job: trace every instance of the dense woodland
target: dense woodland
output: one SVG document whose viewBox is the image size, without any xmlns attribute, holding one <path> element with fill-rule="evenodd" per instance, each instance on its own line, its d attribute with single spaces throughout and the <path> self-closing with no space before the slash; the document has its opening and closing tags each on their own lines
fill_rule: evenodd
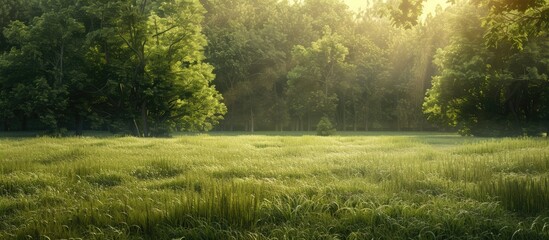
<svg viewBox="0 0 549 240">
<path fill-rule="evenodd" d="M 466 135 L 538 135 L 549 128 L 549 3 L 545 0 L 514 1 L 510 0 L 487 0 L 453 1 L 449 8 L 438 10 L 436 15 L 420 19 L 422 0 L 370 1 L 369 8 L 360 12 L 352 11 L 340 0 L 277 1 L 269 0 L 4 0 L 0 8 L 0 119 L 4 131 L 40 130 L 55 134 L 71 131 L 81 134 L 84 129 L 95 129 L 139 136 L 161 136 L 173 131 L 233 130 L 238 131 L 275 130 L 313 131 L 322 117 L 328 118 L 339 130 L 457 130 Z"/>
</svg>

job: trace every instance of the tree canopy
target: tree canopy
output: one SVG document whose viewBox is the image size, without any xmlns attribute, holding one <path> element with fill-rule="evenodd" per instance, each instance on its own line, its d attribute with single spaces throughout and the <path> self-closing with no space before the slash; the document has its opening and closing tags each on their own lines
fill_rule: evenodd
<svg viewBox="0 0 549 240">
<path fill-rule="evenodd" d="M 454 27 L 454 33 L 450 44 L 444 48 L 439 50 L 435 58 L 435 62 L 442 71 L 433 78 L 433 87 L 429 90 L 424 106 L 426 114 L 432 119 L 456 127 L 464 134 L 471 134 L 479 136 L 500 136 L 529 134 L 534 135 L 547 130 L 548 119 L 546 112 L 548 105 L 549 83 L 547 75 L 548 67 L 547 61 L 549 42 L 546 38 L 537 38 L 533 36 L 526 42 L 521 42 L 521 50 L 511 47 L 517 43 L 510 40 L 500 40 L 498 48 L 489 45 L 485 45 L 483 35 L 490 27 L 481 25 L 482 19 L 489 12 L 487 8 L 479 8 L 469 5 L 460 6 L 460 19 Z"/>
<path fill-rule="evenodd" d="M 41 11 L 35 16 L 12 21 L 4 28 L 3 35 L 10 48 L 1 56 L 2 88 L 0 97 L 5 128 L 10 129 L 13 122 L 20 122 L 20 129 L 28 129 L 28 121 L 36 127 L 58 132 L 68 127 L 81 132 L 85 124 L 140 136 L 164 135 L 173 129 L 196 130 L 209 130 L 221 119 L 226 110 L 220 95 L 210 82 L 214 79 L 212 66 L 204 62 L 204 48 L 206 40 L 202 32 L 204 9 L 198 1 L 171 0 L 167 1 L 82 1 L 61 0 L 57 1 L 36 1 L 36 5 Z"/>
<path fill-rule="evenodd" d="M 87 128 L 141 136 L 162 136 L 174 131 L 242 130 L 314 130 L 321 119 L 330 121 L 337 130 L 458 130 L 463 134 L 482 135 L 536 135 L 547 131 L 549 98 L 548 2 L 544 0 L 513 1 L 509 0 L 482 0 L 454 1 L 445 9 L 439 8 L 435 14 L 420 18 L 425 0 L 370 1 L 369 7 L 359 12 L 351 9 L 341 0 L 278 1 L 274 0 L 122 0 L 109 1 L 69 0 L 7 0 L 0 8 L 0 120 L 4 130 L 44 130 L 57 135 L 70 130 L 80 134 Z"/>
</svg>

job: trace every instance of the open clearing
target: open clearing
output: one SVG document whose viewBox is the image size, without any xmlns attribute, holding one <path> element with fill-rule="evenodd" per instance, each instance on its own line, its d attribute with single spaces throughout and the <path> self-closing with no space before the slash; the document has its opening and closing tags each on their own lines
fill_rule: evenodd
<svg viewBox="0 0 549 240">
<path fill-rule="evenodd" d="M 465 138 L 447 134 L 414 134 L 383 136 L 370 134 L 326 137 L 308 136 L 222 136 L 212 135 L 180 136 L 166 139 L 114 138 L 0 138 L 0 239 L 49 239 L 68 238 L 101 239 L 257 239 L 543 239 L 549 239 L 549 141 L 543 138 L 501 139 Z"/>
</svg>

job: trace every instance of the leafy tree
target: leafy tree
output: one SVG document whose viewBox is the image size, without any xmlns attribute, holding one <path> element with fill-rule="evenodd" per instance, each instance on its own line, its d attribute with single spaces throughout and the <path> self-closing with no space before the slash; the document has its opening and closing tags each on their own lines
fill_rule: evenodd
<svg viewBox="0 0 549 240">
<path fill-rule="evenodd" d="M 345 61 L 348 54 L 348 48 L 342 44 L 342 37 L 332 33 L 328 27 L 324 36 L 320 39 L 312 43 L 312 47 L 295 46 L 293 53 L 293 57 L 297 64 L 288 74 L 288 83 L 289 87 L 288 92 L 291 104 L 295 112 L 299 112 L 303 109 L 310 109 L 309 113 L 334 119 L 337 105 L 338 97 L 335 90 L 343 79 L 347 77 L 349 70 L 354 67 Z"/>
<path fill-rule="evenodd" d="M 41 16 L 34 18 L 30 25 L 15 20 L 4 30 L 4 35 L 13 47 L 4 57 L 5 64 L 3 68 L 4 74 L 4 96 L 13 96 L 14 100 L 5 99 L 5 103 L 11 101 L 12 112 L 4 117 L 9 119 L 15 115 L 22 115 L 22 123 L 26 122 L 26 118 L 37 118 L 51 131 L 58 131 L 62 128 L 60 124 L 67 116 L 63 114 L 68 107 L 69 101 L 69 92 L 76 82 L 80 80 L 82 74 L 78 60 L 82 55 L 80 49 L 84 30 L 81 24 L 73 18 L 75 8 L 59 6 L 43 13 Z M 19 67 L 24 73 L 16 72 Z M 23 106 L 14 102 L 24 102 Z M 21 128 L 26 129 L 26 123 Z"/>
<path fill-rule="evenodd" d="M 364 36 L 363 31 L 371 32 L 371 28 L 362 29 L 359 27 L 356 34 L 345 39 L 349 50 L 348 60 L 350 64 L 355 65 L 353 74 L 342 83 L 339 88 L 338 95 L 341 100 L 340 105 L 340 113 L 341 129 L 346 130 L 348 120 L 351 120 L 353 130 L 362 129 L 369 130 L 373 122 L 383 122 L 383 108 L 381 105 L 381 99 L 385 95 L 385 91 L 388 78 L 388 72 L 390 64 L 386 51 L 379 46 L 369 38 Z M 369 25 L 368 21 L 363 23 Z"/>
<path fill-rule="evenodd" d="M 418 24 L 418 17 L 422 14 L 423 2 L 426 0 L 400 0 L 396 1 L 389 1 L 388 10 L 392 17 L 393 23 L 394 25 L 401 26 L 405 28 L 410 28 Z"/>
<path fill-rule="evenodd" d="M 503 42 L 512 42 L 515 47 L 522 49 L 524 45 L 529 39 L 547 35 L 547 29 L 549 29 L 549 2 L 546 0 L 530 0 L 524 1 L 502 0 L 473 0 L 477 5 L 489 7 L 490 11 L 487 17 L 484 18 L 483 23 L 487 30 L 485 38 L 490 46 L 497 46 Z"/>
<path fill-rule="evenodd" d="M 204 1 L 209 13 L 206 23 L 206 34 L 211 43 L 206 50 L 210 62 L 215 66 L 216 80 L 225 98 L 229 111 L 225 125 L 232 129 L 240 127 L 246 130 L 253 131 L 261 125 L 274 125 L 281 130 L 287 119 L 286 103 L 282 97 L 283 91 L 281 76 L 285 75 L 286 54 L 284 50 L 286 42 L 285 36 L 282 32 L 283 28 L 280 23 L 280 16 L 285 11 L 287 6 L 274 0 L 251 1 L 247 0 L 219 1 Z"/>
<path fill-rule="evenodd" d="M 1 33 L 3 29 L 9 26 L 12 21 L 19 21 L 28 24 L 35 17 L 40 15 L 41 11 L 39 7 L 39 0 L 4 0 L 0 6 L 0 33 Z M 11 44 L 7 40 L 3 34 L 0 34 L 0 47 L 0 51 L 6 51 L 11 48 Z"/>
<path fill-rule="evenodd" d="M 113 58 L 104 64 L 106 69 L 114 69 L 112 78 L 108 83 L 109 90 L 108 94 L 113 110 L 119 111 L 113 120 L 131 128 L 133 133 L 140 136 L 162 135 L 177 127 L 182 130 L 208 130 L 220 120 L 225 111 L 221 96 L 210 83 L 213 79 L 212 67 L 204 62 L 203 48 L 207 43 L 201 32 L 201 23 L 204 10 L 198 1 L 173 0 L 169 1 L 144 1 L 134 5 L 132 1 L 122 1 L 97 3 L 97 6 L 117 15 L 109 19 L 104 18 L 101 11 L 90 11 L 96 18 L 104 20 L 103 27 L 96 33 L 98 39 L 94 48 L 100 50 L 103 44 L 109 45 L 100 53 Z M 106 32 L 115 34 L 116 39 L 104 41 L 100 38 Z M 112 48 L 116 53 L 108 52 Z"/>
<path fill-rule="evenodd" d="M 226 111 L 220 95 L 211 83 L 214 78 L 213 67 L 205 62 L 203 51 L 207 41 L 201 32 L 204 10 L 198 1 L 171 0 L 165 1 L 132 1 L 128 0 L 106 1 L 87 1 L 63 0 L 31 1 L 31 6 L 22 8 L 21 13 L 13 10 L 18 6 L 23 6 L 22 2 L 12 0 L 0 9 L 2 26 L 6 26 L 0 41 L 5 41 L 10 48 L 0 58 L 0 105 L 3 109 L 0 113 L 5 129 L 10 129 L 16 121 L 21 124 L 20 129 L 26 130 L 28 120 L 37 128 L 45 128 L 56 132 L 71 126 L 80 135 L 86 121 L 92 128 L 108 125 L 111 130 L 122 130 L 141 136 L 165 135 L 173 129 L 202 131 L 212 129 Z M 34 19 L 35 9 L 40 9 Z"/>
<path fill-rule="evenodd" d="M 396 129 L 412 129 L 419 130 L 430 126 L 426 124 L 425 117 L 423 113 L 422 108 L 426 91 L 431 87 L 431 77 L 437 74 L 437 67 L 432 63 L 437 49 L 447 45 L 452 25 L 450 23 L 452 16 L 456 14 L 456 7 L 451 6 L 444 12 L 440 12 L 434 17 L 428 16 L 422 24 L 414 26 L 410 29 L 397 31 L 388 50 L 390 58 L 391 66 L 389 73 L 390 83 L 386 85 L 380 85 L 387 88 L 386 93 L 390 96 L 386 101 L 385 109 L 393 109 L 392 113 L 384 119 L 387 122 L 393 122 Z"/>
<path fill-rule="evenodd" d="M 487 26 L 486 31 L 485 39 L 487 43 L 493 46 L 497 46 L 499 42 L 504 40 L 512 42 L 513 45 L 521 49 L 524 42 L 533 37 L 545 36 L 549 27 L 549 3 L 545 0 L 526 0 L 522 1 L 510 0 L 471 0 L 470 2 L 478 7 L 483 7 L 489 10 L 489 14 L 483 18 L 483 24 Z M 410 28 L 418 23 L 418 18 L 421 14 L 423 9 L 423 3 L 427 0 L 398 0 L 396 1 L 389 1 L 389 11 L 395 25 Z M 455 4 L 461 2 L 456 0 L 448 0 L 448 2 Z"/>
<path fill-rule="evenodd" d="M 488 135 L 492 136 L 534 134 L 545 131 L 547 118 L 544 112 L 549 102 L 545 101 L 548 93 L 547 70 L 547 55 L 549 50 L 546 39 L 533 39 L 526 43 L 523 51 L 509 48 L 513 42 L 508 42 L 506 51 L 485 46 L 481 33 L 485 31 L 481 26 L 481 18 L 487 13 L 475 7 L 463 6 L 462 15 L 456 22 L 456 31 L 450 45 L 437 54 L 436 62 L 440 69 L 440 74 L 433 79 L 433 86 L 429 91 L 423 108 L 430 119 L 457 127 L 462 134 L 471 134 L 481 136 Z"/>
<path fill-rule="evenodd" d="M 334 33 L 345 34 L 351 30 L 353 25 L 353 15 L 346 4 L 338 0 L 305 0 L 301 9 L 302 14 L 309 16 L 311 28 L 316 34 L 312 40 L 320 38 L 324 35 L 326 26 L 328 26 Z"/>
</svg>

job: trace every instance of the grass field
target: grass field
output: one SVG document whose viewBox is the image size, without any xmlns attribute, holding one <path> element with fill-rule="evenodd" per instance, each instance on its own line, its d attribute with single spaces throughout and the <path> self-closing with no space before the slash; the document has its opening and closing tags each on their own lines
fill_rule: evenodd
<svg viewBox="0 0 549 240">
<path fill-rule="evenodd" d="M 96 239 L 385 239 L 549 239 L 549 141 L 543 138 L 501 139 L 466 138 L 448 134 L 378 134 L 364 135 L 350 134 L 329 137 L 301 136 L 254 135 L 226 136 L 220 134 L 185 136 L 162 139 L 142 139 L 130 137 L 36 138 L 0 138 L 0 239 L 48 239 L 71 238 Z"/>
</svg>

